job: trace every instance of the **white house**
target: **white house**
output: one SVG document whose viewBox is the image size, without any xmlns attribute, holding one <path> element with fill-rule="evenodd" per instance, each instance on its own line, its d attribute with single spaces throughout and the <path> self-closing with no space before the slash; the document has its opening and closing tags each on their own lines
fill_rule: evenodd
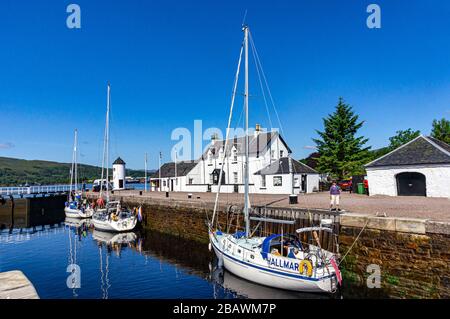
<svg viewBox="0 0 450 319">
<path fill-rule="evenodd" d="M 126 171 L 125 167 L 126 163 L 119 157 L 113 162 L 113 189 L 116 190 L 122 190 L 126 188 L 126 176 L 125 178 Z"/>
<path fill-rule="evenodd" d="M 200 159 L 190 164 L 185 162 L 181 163 L 185 169 L 177 172 L 175 179 L 174 163 L 165 164 L 161 169 L 161 182 L 159 178 L 159 171 L 152 175 L 151 182 L 156 191 L 161 184 L 161 191 L 172 189 L 172 184 L 165 186 L 169 183 L 174 183 L 174 190 L 189 192 L 216 192 L 218 188 L 220 172 L 223 169 L 221 192 L 228 193 L 236 192 L 244 193 L 244 171 L 245 137 L 236 137 L 228 141 L 227 151 L 225 148 L 226 140 L 218 140 L 214 135 L 210 144 Z M 319 175 L 315 170 L 297 161 L 290 159 L 291 150 L 278 132 L 261 132 L 258 125 L 256 130 L 249 138 L 249 175 L 250 193 L 287 194 L 316 191 L 319 187 Z M 168 166 L 173 167 L 173 172 L 167 173 Z M 225 161 L 221 162 L 226 151 Z M 170 181 L 166 178 L 171 178 L 175 182 Z"/>
<path fill-rule="evenodd" d="M 426 137 L 421 135 L 409 142 L 389 153 L 366 165 L 366 168 L 370 195 L 410 196 L 446 197 L 450 199 L 450 145 L 431 137 Z"/>
</svg>

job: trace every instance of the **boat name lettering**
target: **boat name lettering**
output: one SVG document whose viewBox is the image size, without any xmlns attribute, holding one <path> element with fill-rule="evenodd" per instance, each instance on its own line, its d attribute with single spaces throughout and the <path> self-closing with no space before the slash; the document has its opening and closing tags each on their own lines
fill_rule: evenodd
<svg viewBox="0 0 450 319">
<path fill-rule="evenodd" d="M 299 267 L 299 263 L 288 260 L 284 260 L 271 257 L 269 260 L 269 265 L 277 267 L 291 270 L 296 271 L 298 271 Z"/>
</svg>

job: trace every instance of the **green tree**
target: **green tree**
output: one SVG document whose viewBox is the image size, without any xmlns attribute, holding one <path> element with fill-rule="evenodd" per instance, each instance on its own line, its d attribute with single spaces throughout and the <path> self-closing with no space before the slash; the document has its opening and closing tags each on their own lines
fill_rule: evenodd
<svg viewBox="0 0 450 319">
<path fill-rule="evenodd" d="M 445 118 L 440 119 L 442 120 L 433 120 L 432 125 L 432 127 L 431 136 L 448 144 L 450 144 L 450 121 L 445 119 Z"/>
<path fill-rule="evenodd" d="M 316 143 L 320 156 L 317 160 L 317 171 L 324 173 L 329 173 L 333 178 L 344 179 L 356 174 L 362 174 L 364 171 L 363 165 L 370 159 L 369 148 L 364 146 L 367 143 L 368 139 L 362 136 L 356 137 L 357 132 L 363 125 L 365 121 L 359 121 L 359 116 L 354 113 L 351 106 L 347 104 L 340 98 L 334 113 L 323 119 L 324 128 L 323 132 L 316 130 L 320 138 L 312 140 Z"/>
<path fill-rule="evenodd" d="M 396 132 L 396 135 L 389 138 L 390 144 L 388 148 L 389 152 L 403 145 L 412 140 L 420 135 L 420 130 L 414 131 L 410 128 L 406 129 L 408 130 L 400 130 Z"/>
</svg>

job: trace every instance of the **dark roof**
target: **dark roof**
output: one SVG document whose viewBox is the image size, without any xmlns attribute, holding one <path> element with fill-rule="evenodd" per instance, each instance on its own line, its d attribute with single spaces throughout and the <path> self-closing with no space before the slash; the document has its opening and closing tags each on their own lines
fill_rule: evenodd
<svg viewBox="0 0 450 319">
<path fill-rule="evenodd" d="M 365 166 L 366 168 L 390 166 L 419 165 L 436 164 L 450 164 L 450 146 L 443 142 L 430 137 L 420 136 L 403 145 L 391 152 L 373 161 Z"/>
<path fill-rule="evenodd" d="M 113 163 L 113 165 L 119 164 L 120 165 L 124 165 L 126 164 L 119 156 Z"/>
<path fill-rule="evenodd" d="M 318 174 L 318 172 L 306 165 L 296 160 L 292 159 L 292 163 L 293 173 L 289 168 L 289 159 L 287 156 L 275 161 L 269 165 L 262 169 L 256 172 L 255 175 L 263 175 L 284 174 L 288 174 L 292 173 L 301 174 Z"/>
<path fill-rule="evenodd" d="M 255 134 L 249 135 L 249 154 L 252 155 L 263 154 L 266 150 L 270 144 L 272 140 L 279 136 L 281 141 L 286 147 L 291 154 L 291 150 L 286 143 L 282 137 L 278 132 L 274 131 L 275 132 L 261 132 L 255 136 Z M 230 151 L 235 147 L 238 155 L 243 155 L 245 151 L 245 136 L 240 137 L 235 137 L 228 140 L 228 155 L 231 155 Z M 218 158 L 220 151 L 220 149 L 224 148 L 226 140 L 218 140 L 210 144 L 206 151 L 202 156 L 203 159 L 206 159 L 209 151 L 211 150 L 213 158 Z"/>
<path fill-rule="evenodd" d="M 430 136 L 426 137 L 429 139 L 440 147 L 447 151 L 448 152 L 450 152 L 450 145 L 442 141 Z"/>
<path fill-rule="evenodd" d="M 198 162 L 192 161 L 188 161 L 190 162 L 177 162 L 177 177 L 181 176 L 185 176 L 194 168 L 197 163 Z M 161 172 L 161 176 L 162 178 L 169 177 L 175 177 L 175 164 L 176 163 L 172 162 L 170 163 L 166 163 L 160 168 Z M 158 170 L 149 177 L 153 178 L 159 178 L 159 170 Z"/>
</svg>

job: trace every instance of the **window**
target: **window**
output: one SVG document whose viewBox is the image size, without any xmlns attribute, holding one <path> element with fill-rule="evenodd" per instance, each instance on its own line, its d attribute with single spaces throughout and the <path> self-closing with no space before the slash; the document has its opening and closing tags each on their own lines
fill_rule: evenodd
<svg viewBox="0 0 450 319">
<path fill-rule="evenodd" d="M 210 174 L 210 184 L 213 184 L 214 182 L 214 178 L 213 174 Z"/>
<path fill-rule="evenodd" d="M 282 150 L 280 150 L 280 158 L 282 158 L 284 153 L 284 151 Z"/>
<path fill-rule="evenodd" d="M 239 161 L 238 160 L 237 152 L 235 150 L 233 156 L 233 161 L 235 162 Z"/>
<path fill-rule="evenodd" d="M 164 179 L 163 184 L 163 186 L 166 187 L 166 181 Z"/>
<path fill-rule="evenodd" d="M 193 178 L 189 178 L 188 180 L 188 184 L 191 185 L 193 184 Z"/>
<path fill-rule="evenodd" d="M 273 185 L 276 186 L 282 186 L 282 176 L 274 176 L 273 179 Z"/>
<path fill-rule="evenodd" d="M 296 177 L 294 179 L 294 187 L 299 187 L 300 186 L 299 179 L 300 178 Z"/>
<path fill-rule="evenodd" d="M 234 184 L 238 184 L 239 180 L 238 182 L 238 173 L 236 172 L 233 173 Z"/>
<path fill-rule="evenodd" d="M 272 150 L 271 153 L 271 158 L 274 159 L 275 157 L 275 150 Z"/>
<path fill-rule="evenodd" d="M 261 187 L 265 188 L 266 186 L 266 175 L 261 175 Z"/>
</svg>

